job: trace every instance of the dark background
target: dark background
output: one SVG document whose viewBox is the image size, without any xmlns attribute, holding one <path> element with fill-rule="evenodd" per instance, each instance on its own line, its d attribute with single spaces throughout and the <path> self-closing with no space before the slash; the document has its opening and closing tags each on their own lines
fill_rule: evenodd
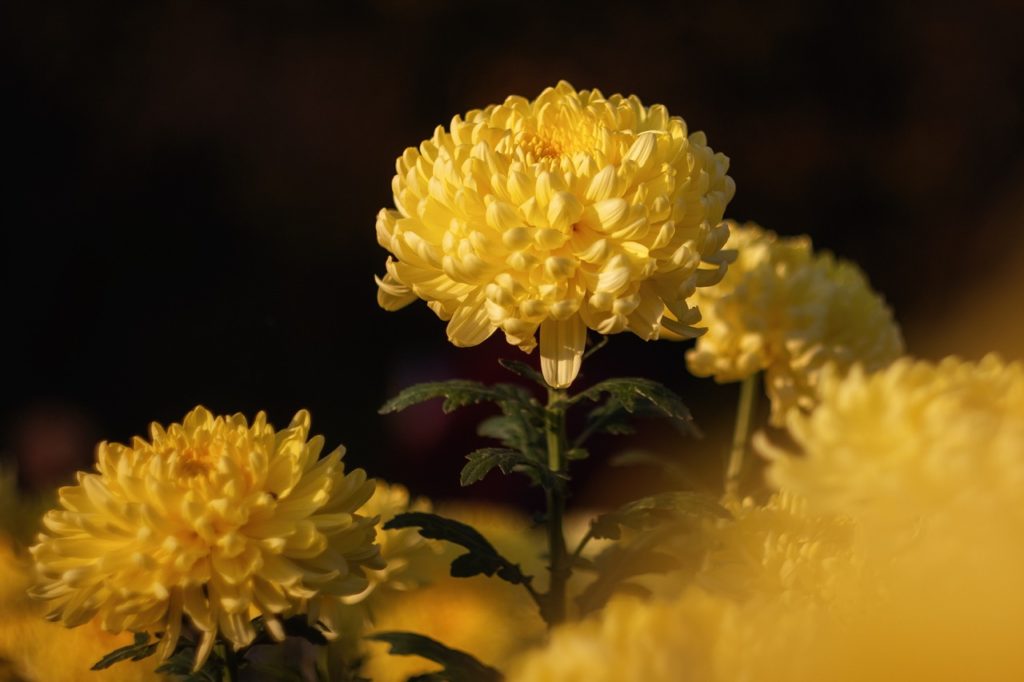
<svg viewBox="0 0 1024 682">
<path fill-rule="evenodd" d="M 99 2 L 5 3 L 0 11 L 3 105 L 2 264 L 3 375 L 0 384 L 0 452 L 21 462 L 23 486 L 44 486 L 88 465 L 96 439 L 127 440 L 152 421 L 173 422 L 199 402 L 218 412 L 266 410 L 282 426 L 300 406 L 312 409 L 315 430 L 349 446 L 348 461 L 432 495 L 453 495 L 461 456 L 478 442 L 466 434 L 483 411 L 443 420 L 436 404 L 397 417 L 378 417 L 375 410 L 390 394 L 417 380 L 463 376 L 498 380 L 493 356 L 526 358 L 497 337 L 475 350 L 448 346 L 442 324 L 421 304 L 391 315 L 376 307 L 373 275 L 382 273 L 385 253 L 375 242 L 374 214 L 388 204 L 395 157 L 461 112 L 519 94 L 531 97 L 563 78 L 582 88 L 638 94 L 647 104 L 662 103 L 730 157 L 738 191 L 726 214 L 788 234 L 809 233 L 817 245 L 859 262 L 902 320 L 910 352 L 926 357 L 997 349 L 1014 356 L 1024 347 L 1020 321 L 1024 168 L 1024 3 L 974 2 L 957 5 L 793 2 L 780 6 L 735 2 L 559 5 L 555 3 L 383 0 L 379 2 L 245 3 L 245 10 L 198 2 L 116 4 Z M 619 336 L 588 364 L 582 382 L 623 372 L 655 377 L 683 393 L 709 437 L 699 444 L 652 431 L 662 449 L 720 454 L 737 388 L 686 377 L 682 345 Z M 520 489 L 494 480 L 469 493 L 512 500 Z M 623 480 L 591 471 L 586 489 L 608 491 Z"/>
</svg>

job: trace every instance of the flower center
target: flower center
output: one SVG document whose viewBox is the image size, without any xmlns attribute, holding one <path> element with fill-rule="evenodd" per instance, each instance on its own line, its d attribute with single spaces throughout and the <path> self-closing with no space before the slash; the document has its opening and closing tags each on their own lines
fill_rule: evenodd
<svg viewBox="0 0 1024 682">
<path fill-rule="evenodd" d="M 535 133 L 524 133 L 519 142 L 519 146 L 529 157 L 532 156 L 534 160 L 547 159 L 556 159 L 562 156 L 564 153 L 563 145 L 558 141 L 549 137 L 539 135 Z"/>
<path fill-rule="evenodd" d="M 180 474 L 187 477 L 192 477 L 204 475 L 210 472 L 216 460 L 209 446 L 198 446 L 196 447 L 189 447 L 183 450 L 180 455 Z"/>
</svg>

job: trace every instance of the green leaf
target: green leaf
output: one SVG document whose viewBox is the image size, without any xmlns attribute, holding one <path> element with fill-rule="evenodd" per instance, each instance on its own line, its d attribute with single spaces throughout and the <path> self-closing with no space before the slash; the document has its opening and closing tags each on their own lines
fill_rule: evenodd
<svg viewBox="0 0 1024 682">
<path fill-rule="evenodd" d="M 528 392 L 521 387 L 510 384 L 499 384 L 488 386 L 479 382 L 464 380 L 451 380 L 447 381 L 422 383 L 406 388 L 380 408 L 379 413 L 384 414 L 400 411 L 417 404 L 437 398 L 445 398 L 441 408 L 447 413 L 462 407 L 483 402 L 494 402 L 500 404 L 510 401 L 524 403 L 536 402 Z"/>
<path fill-rule="evenodd" d="M 495 575 L 513 584 L 529 584 L 533 577 L 523 574 L 520 567 L 501 556 L 485 537 L 469 525 L 431 513 L 421 512 L 408 512 L 397 515 L 383 526 L 384 530 L 412 527 L 419 528 L 420 535 L 429 539 L 445 540 L 466 548 L 468 552 L 458 557 L 452 562 L 450 572 L 453 577 L 470 577 L 480 574 L 491 576 Z"/>
<path fill-rule="evenodd" d="M 663 416 L 685 422 L 692 422 L 692 416 L 680 397 L 661 383 L 646 378 L 626 377 L 606 380 L 591 387 L 572 398 L 571 403 L 578 403 L 585 399 L 598 402 L 603 394 L 607 394 L 610 400 L 620 405 L 629 413 L 635 412 L 639 404 L 647 403 L 657 409 Z"/>
<path fill-rule="evenodd" d="M 590 532 L 594 538 L 620 539 L 622 526 L 636 529 L 647 528 L 668 520 L 686 518 L 697 520 L 712 517 L 730 519 L 732 515 L 713 498 L 704 494 L 688 491 L 663 493 L 646 497 L 627 503 L 617 510 L 599 515 L 591 521 Z"/>
<path fill-rule="evenodd" d="M 522 377 L 533 381 L 546 389 L 548 386 L 541 373 L 536 370 L 528 364 L 520 361 L 503 359 L 499 359 L 498 362 L 504 368 Z"/>
<path fill-rule="evenodd" d="M 468 486 L 484 478 L 494 467 L 498 467 L 505 474 L 514 472 L 523 474 L 530 478 L 531 482 L 546 489 L 550 489 L 561 484 L 559 476 L 550 470 L 543 464 L 526 456 L 519 451 L 503 448 L 481 448 L 467 455 L 468 462 L 462 469 L 460 480 L 462 486 Z"/>
<path fill-rule="evenodd" d="M 460 478 L 461 485 L 465 487 L 483 479 L 494 467 L 498 467 L 503 473 L 510 473 L 516 464 L 531 463 L 522 453 L 515 450 L 500 448 L 483 448 L 471 452 L 466 458 L 469 462 L 463 467 Z"/>
<path fill-rule="evenodd" d="M 448 647 L 426 636 L 409 632 L 382 632 L 369 635 L 367 639 L 385 642 L 390 645 L 389 652 L 394 655 L 407 655 L 420 656 L 441 665 L 442 670 L 419 676 L 412 679 L 425 680 L 437 680 L 447 682 L 500 682 L 504 679 L 499 671 L 482 663 L 469 654 Z"/>
<path fill-rule="evenodd" d="M 479 434 L 499 439 L 506 447 L 520 451 L 539 460 L 543 458 L 545 419 L 545 410 L 529 391 L 520 386 L 502 383 L 489 386 L 473 381 L 454 380 L 450 381 L 420 384 L 407 388 L 379 409 L 381 414 L 400 411 L 410 406 L 436 398 L 444 398 L 443 411 L 448 412 L 463 406 L 485 402 L 495 403 L 501 410 L 503 416 L 489 419 L 479 427 Z"/>
<path fill-rule="evenodd" d="M 135 633 L 133 644 L 122 647 L 108 653 L 92 666 L 91 670 L 97 671 L 108 668 L 116 663 L 127 660 L 138 661 L 148 657 L 154 653 L 157 646 L 156 642 L 149 644 L 149 635 L 146 633 Z"/>
</svg>

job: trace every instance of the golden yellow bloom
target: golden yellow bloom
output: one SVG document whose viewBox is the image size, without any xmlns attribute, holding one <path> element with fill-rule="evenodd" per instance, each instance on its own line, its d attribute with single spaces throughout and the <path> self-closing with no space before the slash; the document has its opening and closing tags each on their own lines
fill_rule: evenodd
<svg viewBox="0 0 1024 682">
<path fill-rule="evenodd" d="M 823 373 L 819 387 L 821 403 L 810 415 L 792 414 L 787 421 L 789 430 L 799 452 L 773 446 L 761 437 L 758 447 L 773 460 L 767 476 L 777 487 L 799 493 L 821 509 L 835 510 L 861 518 L 915 517 L 981 499 L 984 505 L 1024 516 L 1020 510 L 1024 485 L 1024 364 L 1007 363 L 992 355 L 975 364 L 950 357 L 937 364 L 902 358 L 886 370 L 870 375 L 856 367 L 846 378 L 832 372 Z"/>
<path fill-rule="evenodd" d="M 815 403 L 814 392 L 820 370 L 830 363 L 845 371 L 856 362 L 871 370 L 885 366 L 904 352 L 901 334 L 881 296 L 872 291 L 863 273 L 854 264 L 836 259 L 828 252 L 814 254 L 808 237 L 783 238 L 750 223 L 742 226 L 731 224 L 728 246 L 739 254 L 720 284 L 697 291 L 695 299 L 709 330 L 687 354 L 688 367 L 696 376 L 712 376 L 719 382 L 738 381 L 764 369 L 767 392 L 772 401 L 772 422 L 781 426 L 786 413 L 795 406 L 809 408 Z"/>
<path fill-rule="evenodd" d="M 238 648 L 254 639 L 251 615 L 263 615 L 272 634 L 284 636 L 277 615 L 303 612 L 307 601 L 319 594 L 342 595 L 360 593 L 369 584 L 362 569 L 382 567 L 372 520 L 356 513 L 374 489 L 361 469 L 345 474 L 340 447 L 320 460 L 323 437 L 308 438 L 310 414 L 300 410 L 287 429 L 275 432 L 260 412 L 250 426 L 244 416 L 216 417 L 200 406 L 168 428 L 153 423 L 149 441 L 135 437 L 130 446 L 103 442 L 97 449 L 97 473 L 78 473 L 78 484 L 59 489 L 60 508 L 47 513 L 37 543 L 31 550 L 40 578 L 32 596 L 54 602 L 49 616 L 71 628 L 96 618 L 105 631 L 163 632 L 158 653 L 161 659 L 173 652 L 185 618 L 203 634 L 195 665 L 201 666 L 219 633 Z"/>
<path fill-rule="evenodd" d="M 719 224 L 734 190 L 726 156 L 711 151 L 702 132 L 689 134 L 682 118 L 670 117 L 664 106 L 645 107 L 635 96 L 606 98 L 597 90 L 579 91 L 562 81 L 532 101 L 514 95 L 501 104 L 454 117 L 448 129 L 439 126 L 432 137 L 401 155 L 392 185 L 395 209 L 382 209 L 377 218 L 378 242 L 391 252 L 383 279 L 378 279 L 380 306 L 393 311 L 420 297 L 448 324 L 448 339 L 457 346 L 475 346 L 501 328 L 508 342 L 530 353 L 540 327 L 541 364 L 546 380 L 556 387 L 569 386 L 578 371 L 588 327 L 605 335 L 630 330 L 646 340 L 658 338 L 662 326 L 684 337 L 692 337 L 701 314 L 687 302 L 697 288 L 719 281 L 731 253 L 722 251 L 728 229 Z"/>
</svg>

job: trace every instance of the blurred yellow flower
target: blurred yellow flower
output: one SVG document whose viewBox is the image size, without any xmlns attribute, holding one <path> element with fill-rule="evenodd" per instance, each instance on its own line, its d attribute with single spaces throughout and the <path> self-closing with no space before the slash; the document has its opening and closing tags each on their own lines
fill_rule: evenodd
<svg viewBox="0 0 1024 682">
<path fill-rule="evenodd" d="M 448 573 L 449 562 L 462 551 L 445 544 L 445 555 L 428 585 L 405 592 L 382 591 L 373 595 L 371 631 L 410 631 L 426 635 L 450 647 L 468 652 L 487 664 L 502 668 L 511 657 L 542 638 L 545 628 L 536 606 L 520 586 L 510 584 L 493 577 L 453 578 Z M 442 515 L 460 520 L 480 530 L 504 556 L 521 565 L 527 574 L 541 575 L 545 563 L 539 558 L 544 546 L 543 538 L 518 514 L 495 507 L 475 505 L 449 505 L 439 511 Z M 403 682 L 411 676 L 437 670 L 437 664 L 418 657 L 389 655 L 385 643 L 367 642 L 367 657 L 361 674 L 377 682 Z"/>
<path fill-rule="evenodd" d="M 819 387 L 821 403 L 810 415 L 790 414 L 787 427 L 797 448 L 778 447 L 759 437 L 757 446 L 772 460 L 767 477 L 778 488 L 796 492 L 821 509 L 840 511 L 864 520 L 873 516 L 886 521 L 898 518 L 918 518 L 975 502 L 1024 519 L 1024 410 L 1024 366 L 989 355 L 976 364 L 951 357 L 937 364 L 903 358 L 884 371 L 868 374 L 856 367 L 846 378 L 832 372 L 823 373 Z"/>
<path fill-rule="evenodd" d="M 764 369 L 766 388 L 772 403 L 772 422 L 781 426 L 787 412 L 795 406 L 809 408 L 815 403 L 814 392 L 821 369 L 830 363 L 845 371 L 856 362 L 871 370 L 883 367 L 903 354 L 902 336 L 882 298 L 871 289 L 863 273 L 854 264 L 834 258 L 829 252 L 815 254 L 807 237 L 782 238 L 751 223 L 739 226 L 730 222 L 730 237 L 726 246 L 739 254 L 720 284 L 699 290 L 694 298 L 708 327 L 687 356 L 688 367 L 696 376 L 712 376 L 719 382 L 739 381 Z"/>
<path fill-rule="evenodd" d="M 605 335 L 630 330 L 645 339 L 658 339 L 662 327 L 687 338 L 701 333 L 692 326 L 701 316 L 688 302 L 697 288 L 719 281 L 732 253 L 721 250 L 729 232 L 719 223 L 734 190 L 726 156 L 711 151 L 702 132 L 689 134 L 683 119 L 670 117 L 664 106 L 645 107 L 635 96 L 606 98 L 597 90 L 578 91 L 564 81 L 530 101 L 518 96 L 453 119 L 448 129 L 439 126 L 432 137 L 401 155 L 392 185 L 395 208 L 382 210 L 377 216 L 377 241 L 392 254 L 379 285 L 378 302 L 393 311 L 420 297 L 448 324 L 448 339 L 457 346 L 474 346 L 500 328 L 509 343 L 532 352 L 539 326 L 541 362 L 545 379 L 555 387 L 567 387 L 578 373 L 587 327 Z"/>
<path fill-rule="evenodd" d="M 255 636 L 250 617 L 263 614 L 272 635 L 284 637 L 277 615 L 303 612 L 307 601 L 319 594 L 342 595 L 360 593 L 369 584 L 363 569 L 383 567 L 374 538 L 374 520 L 355 513 L 374 492 L 362 469 L 345 474 L 340 447 L 320 460 L 323 437 L 308 438 L 310 414 L 300 410 L 287 429 L 275 432 L 260 412 L 250 426 L 244 416 L 216 417 L 200 406 L 166 429 L 154 422 L 148 441 L 136 436 L 130 446 L 103 442 L 97 449 L 97 474 L 79 472 L 77 485 L 59 489 L 60 508 L 47 513 L 37 543 L 31 550 L 40 579 L 31 594 L 53 603 L 49 617 L 73 628 L 95 618 L 105 631 L 163 632 L 157 658 L 166 658 L 174 649 L 186 618 L 202 635 L 195 667 L 202 665 L 219 633 L 238 648 L 249 644 Z"/>
<path fill-rule="evenodd" d="M 402 593 L 429 584 L 450 564 L 450 557 L 445 556 L 443 545 L 438 542 L 424 539 L 414 527 L 379 531 L 377 537 L 385 567 L 366 571 L 369 584 L 361 593 L 339 597 L 320 595 L 310 600 L 310 614 L 325 625 L 341 640 L 332 645 L 332 655 L 344 656 L 348 660 L 353 660 L 361 645 L 359 641 L 368 620 L 372 620 L 378 601 L 391 593 Z M 400 513 L 412 511 L 431 511 L 431 502 L 424 498 L 410 499 L 409 491 L 403 485 L 386 483 L 378 480 L 373 495 L 360 511 L 379 519 L 381 527 Z"/>
<path fill-rule="evenodd" d="M 25 592 L 31 582 L 31 562 L 17 553 L 7 539 L 0 535 L 0 680 L 15 682 L 50 682 L 56 680 L 63 682 L 141 682 L 163 679 L 152 671 L 156 666 L 153 661 L 125 663 L 105 671 L 90 671 L 91 666 L 111 650 L 133 643 L 133 637 L 126 633 L 120 636 L 105 633 L 94 623 L 72 631 L 43 619 L 38 603 L 29 599 Z"/>
<path fill-rule="evenodd" d="M 712 592 L 730 595 L 741 599 L 769 595 L 784 601 L 807 598 L 827 602 L 835 598 L 840 574 L 854 569 L 858 562 L 854 547 L 854 524 L 847 517 L 809 513 L 806 501 L 790 492 L 775 493 L 764 505 L 757 505 L 751 498 L 726 500 L 725 504 L 733 514 L 734 520 L 716 520 L 708 531 L 711 548 L 696 576 L 696 583 Z"/>
</svg>

